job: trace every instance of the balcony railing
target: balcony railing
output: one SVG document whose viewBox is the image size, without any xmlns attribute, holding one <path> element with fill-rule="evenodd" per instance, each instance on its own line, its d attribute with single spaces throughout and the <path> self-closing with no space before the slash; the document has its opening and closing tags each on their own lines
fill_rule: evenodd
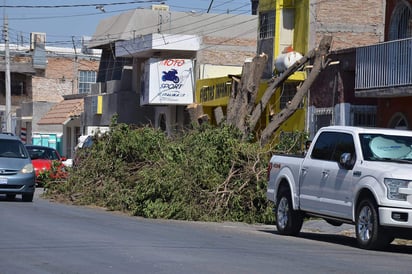
<svg viewBox="0 0 412 274">
<path fill-rule="evenodd" d="M 379 44 L 357 48 L 356 51 L 356 66 L 355 89 L 357 91 L 378 90 L 386 90 L 398 87 L 412 86 L 412 38 L 411 38 L 401 40 L 391 41 Z"/>
</svg>

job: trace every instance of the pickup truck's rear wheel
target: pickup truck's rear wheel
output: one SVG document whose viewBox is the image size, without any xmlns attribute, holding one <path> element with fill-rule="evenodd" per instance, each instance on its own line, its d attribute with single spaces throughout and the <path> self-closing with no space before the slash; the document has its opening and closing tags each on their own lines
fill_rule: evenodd
<svg viewBox="0 0 412 274">
<path fill-rule="evenodd" d="M 379 219 L 377 207 L 375 202 L 368 198 L 361 201 L 357 209 L 355 224 L 356 236 L 359 246 L 364 249 L 378 249 L 382 248 L 386 246 L 394 240 L 393 236 L 386 231 L 384 229 L 379 223 Z"/>
<path fill-rule="evenodd" d="M 285 235 L 291 235 L 295 236 L 299 233 L 302 227 L 303 222 L 303 218 L 302 214 L 298 211 L 294 210 L 290 193 L 289 189 L 280 189 L 277 199 L 275 215 L 276 219 L 276 224 L 277 230 L 280 234 Z"/>
</svg>

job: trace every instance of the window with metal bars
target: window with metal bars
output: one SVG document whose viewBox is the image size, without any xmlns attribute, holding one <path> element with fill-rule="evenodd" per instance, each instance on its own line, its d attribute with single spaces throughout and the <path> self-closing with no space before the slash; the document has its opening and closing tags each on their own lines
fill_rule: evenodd
<svg viewBox="0 0 412 274">
<path fill-rule="evenodd" d="M 376 127 L 376 107 L 374 106 L 352 106 L 351 109 L 352 126 Z"/>
<path fill-rule="evenodd" d="M 268 12 L 264 12 L 260 13 L 259 18 L 260 23 L 259 26 L 259 37 L 260 39 L 273 38 L 274 36 L 275 17 L 275 13 L 274 11 L 270 11 Z"/>
<path fill-rule="evenodd" d="M 291 102 L 297 91 L 297 89 L 298 83 L 290 82 L 283 84 L 283 88 L 280 99 L 280 109 L 282 109 L 284 108 Z M 300 103 L 298 107 L 298 108 L 302 108 L 304 104 Z"/>
</svg>

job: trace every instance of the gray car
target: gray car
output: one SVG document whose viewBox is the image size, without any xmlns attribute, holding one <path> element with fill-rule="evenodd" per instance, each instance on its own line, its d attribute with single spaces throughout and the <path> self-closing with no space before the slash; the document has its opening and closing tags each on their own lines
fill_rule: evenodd
<svg viewBox="0 0 412 274">
<path fill-rule="evenodd" d="M 26 202 L 32 202 L 35 189 L 35 172 L 29 155 L 23 143 L 16 136 L 12 136 L 8 134 L 0 134 L 0 194 L 6 194 L 8 199 L 14 199 L 18 195 L 22 195 L 22 200 Z"/>
</svg>

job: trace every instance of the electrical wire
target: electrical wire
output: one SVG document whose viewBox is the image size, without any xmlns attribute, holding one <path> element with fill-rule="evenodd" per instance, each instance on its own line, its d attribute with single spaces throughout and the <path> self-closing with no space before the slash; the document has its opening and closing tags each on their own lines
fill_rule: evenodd
<svg viewBox="0 0 412 274">
<path fill-rule="evenodd" d="M 209 31 L 202 34 L 205 35 L 213 33 L 219 30 L 228 29 L 232 27 L 237 27 L 246 22 L 238 22 L 234 24 L 230 25 L 229 25 L 224 28 L 221 27 L 221 23 L 225 20 L 227 20 L 240 15 L 234 15 L 230 16 L 226 16 L 221 20 L 212 20 L 214 21 L 206 25 L 217 24 L 217 27 L 213 29 L 207 30 Z M 198 21 L 202 25 L 206 23 L 206 21 L 217 18 L 223 15 L 217 14 L 216 15 L 210 16 L 211 17 Z M 57 41 L 57 45 L 58 44 L 64 43 L 68 45 L 72 45 L 72 41 L 66 40 L 68 41 Z M 200 49 L 200 51 L 209 49 L 210 48 L 217 46 L 218 44 L 214 44 L 216 45 L 210 45 Z M 233 37 L 220 42 L 219 44 L 221 44 L 225 43 L 233 39 L 235 39 L 238 37 Z M 244 33 L 248 33 L 252 31 L 256 31 L 256 29 L 251 29 L 249 32 L 249 30 Z M 197 28 L 196 26 L 190 25 L 192 26 L 192 30 Z M 20 31 L 16 36 L 17 36 L 18 38 L 21 33 Z M 193 16 L 192 12 L 187 15 Z M 243 6 L 242 6 L 237 9 L 243 8 Z M 256 21 L 256 18 L 251 19 Z M 185 17 L 180 18 L 183 20 Z M 186 31 L 182 31 L 183 34 Z M 186 40 L 181 40 L 183 41 L 178 41 L 181 42 Z"/>
<path fill-rule="evenodd" d="M 19 18 L 11 18 L 8 20 L 34 20 L 39 19 L 37 20 L 45 19 L 62 18 L 62 16 L 53 16 L 51 17 L 39 17 Z M 85 16 L 100 15 L 103 13 L 89 13 L 85 14 L 76 14 L 64 16 L 67 17 L 76 17 Z M 67 41 L 64 41 L 66 39 L 60 39 L 63 40 L 63 41 L 57 40 L 59 41 L 47 42 L 49 45 L 50 43 L 57 44 L 70 44 L 71 42 L 70 38 L 67 38 Z M 128 9 L 124 10 L 118 10 L 110 12 L 107 13 L 123 12 L 131 9 Z M 239 10 L 246 6 L 247 5 L 242 6 L 231 10 L 233 11 L 231 12 Z M 52 34 L 48 33 L 48 37 L 53 37 L 56 35 L 50 35 Z M 191 15 L 196 16 L 196 14 L 190 13 L 186 13 Z M 108 35 L 112 35 L 116 36 L 116 34 L 110 34 Z M 58 37 L 65 37 L 60 35 L 59 35 Z M 20 36 L 23 32 L 20 31 Z M 220 14 L 216 14 L 217 17 Z M 181 18 L 182 21 L 185 18 Z M 84 4 L 87 5 L 92 5 L 90 4 Z M 71 35 L 70 37 L 74 36 L 75 35 Z M 207 19 L 205 20 L 209 20 L 211 19 Z M 140 30 L 136 30 L 134 31 L 138 31 Z"/>
<path fill-rule="evenodd" d="M 82 4 L 76 4 L 56 5 L 0 5 L 0 8 L 31 8 L 35 9 L 40 8 L 38 9 L 57 8 L 70 8 L 87 7 L 108 6 L 122 5 L 133 4 L 139 4 L 155 2 L 162 2 L 162 0 L 150 0 L 144 1 L 134 0 L 136 1 L 122 2 L 102 3 Z"/>
<path fill-rule="evenodd" d="M 229 16 L 221 14 L 217 14 L 213 15 L 211 14 L 212 16 L 206 18 L 198 21 L 193 25 L 194 24 L 190 24 L 191 29 L 188 29 L 186 27 L 190 25 L 183 25 L 167 30 L 173 30 L 177 28 L 182 28 L 186 28 L 186 29 L 180 33 L 189 32 L 194 30 L 199 27 L 199 23 L 201 28 L 202 25 L 221 24 L 223 21 L 228 20 L 242 14 L 235 14 L 231 16 Z M 149 29 L 157 26 L 159 24 L 154 24 L 156 25 L 151 25 L 143 28 L 131 30 L 130 32 L 134 32 L 138 34 L 146 29 Z M 68 44 L 72 43 L 70 38 L 70 40 L 64 41 L 54 41 L 53 44 Z M 107 35 L 104 35 L 106 36 L 100 38 L 98 37 L 94 37 L 94 41 L 106 41 L 107 39 Z M 109 37 L 115 37 L 118 35 L 123 34 L 125 33 L 108 33 Z M 180 17 L 176 19 L 173 21 L 175 22 L 178 20 L 185 20 L 185 17 Z M 244 7 L 246 5 L 244 5 L 232 10 L 236 11 Z M 195 16 L 198 14 L 188 13 L 187 12 L 188 16 Z M 222 20 L 216 20 L 216 18 L 221 17 L 224 16 Z M 213 22 L 208 22 L 206 21 L 211 21 Z M 48 44 L 51 42 L 47 42 Z M 62 37 L 64 36 L 59 36 Z"/>
<path fill-rule="evenodd" d="M 209 27 L 212 25 L 216 25 L 216 28 L 212 29 L 208 28 L 208 32 L 211 33 L 218 31 L 221 27 L 222 23 L 225 21 L 230 20 L 243 14 L 235 14 L 230 16 L 222 14 L 218 14 L 208 17 L 203 18 L 205 19 L 198 20 L 195 22 L 191 22 L 185 25 L 177 25 L 166 30 L 170 32 L 177 29 L 183 29 L 179 32 L 172 32 L 173 35 L 186 34 L 190 33 L 194 33 L 205 25 Z M 105 34 L 102 36 L 93 36 L 93 42 L 104 42 L 108 40 L 107 38 L 108 34 L 111 37 L 116 37 L 126 33 L 124 31 L 119 33 L 115 33 Z M 151 25 L 143 28 L 139 28 L 128 31 L 131 34 L 135 33 L 136 35 L 140 35 L 144 30 L 153 28 L 159 25 L 157 24 L 155 25 Z M 243 22 L 236 22 L 230 26 L 235 27 Z M 223 17 L 219 20 L 215 20 L 219 17 Z M 250 20 L 258 20 L 254 16 L 254 18 Z M 180 17 L 183 19 L 185 17 Z"/>
</svg>

